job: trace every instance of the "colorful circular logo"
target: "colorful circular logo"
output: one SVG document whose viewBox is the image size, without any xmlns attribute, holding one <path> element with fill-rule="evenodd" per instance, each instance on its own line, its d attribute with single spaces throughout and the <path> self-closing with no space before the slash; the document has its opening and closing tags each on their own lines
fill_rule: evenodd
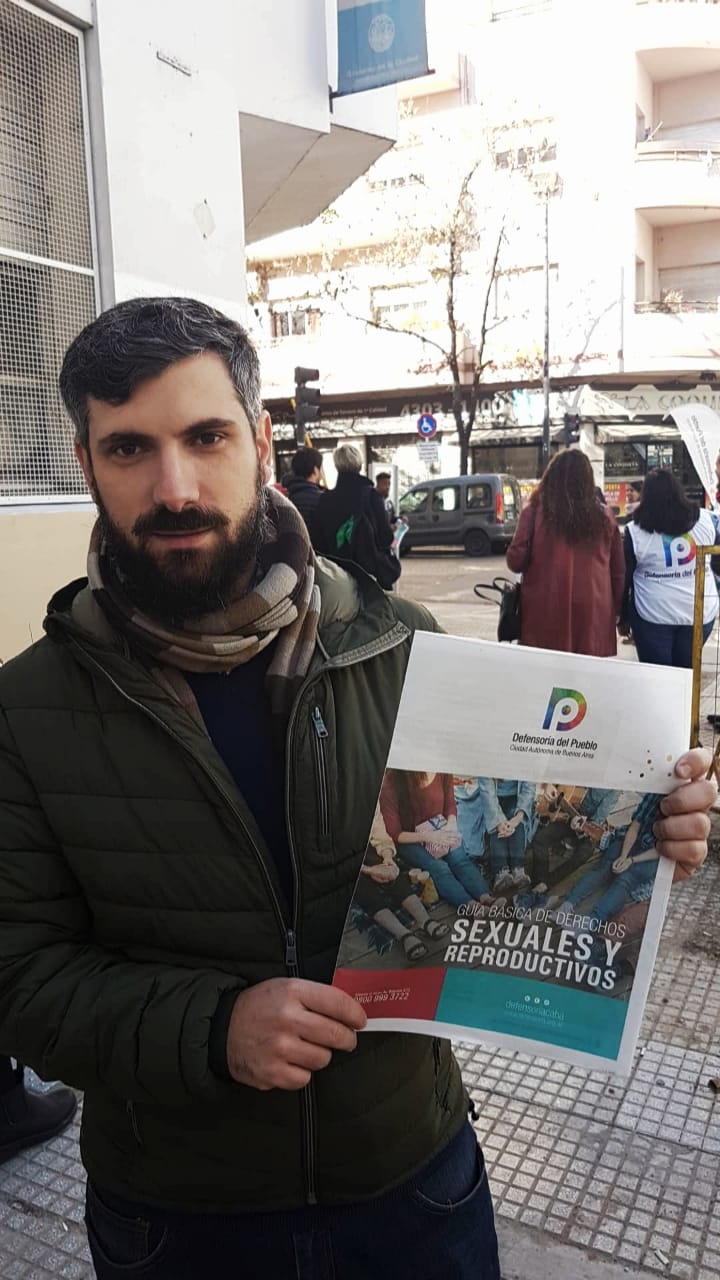
<svg viewBox="0 0 720 1280">
<path fill-rule="evenodd" d="M 386 53 L 393 45 L 396 31 L 393 19 L 387 14 L 379 14 L 371 20 L 368 36 L 369 45 L 376 54 Z"/>
</svg>

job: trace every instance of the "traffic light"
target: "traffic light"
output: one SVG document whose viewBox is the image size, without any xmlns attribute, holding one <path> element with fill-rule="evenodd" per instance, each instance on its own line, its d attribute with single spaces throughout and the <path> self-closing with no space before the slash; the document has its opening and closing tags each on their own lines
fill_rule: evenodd
<svg viewBox="0 0 720 1280">
<path fill-rule="evenodd" d="M 580 417 L 576 414 L 567 413 L 564 415 L 563 438 L 564 446 L 568 446 L 578 443 L 580 434 Z"/>
<path fill-rule="evenodd" d="M 317 421 L 320 416 L 320 405 L 321 393 L 319 388 L 306 385 L 318 380 L 320 375 L 318 370 L 304 367 L 295 367 L 295 393 L 294 400 L 296 439 L 297 447 L 302 447 L 305 443 L 307 425 Z"/>
</svg>

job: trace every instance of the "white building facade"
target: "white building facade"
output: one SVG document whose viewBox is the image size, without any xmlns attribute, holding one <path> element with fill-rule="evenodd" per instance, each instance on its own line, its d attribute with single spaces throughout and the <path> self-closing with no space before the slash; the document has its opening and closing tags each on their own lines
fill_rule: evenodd
<svg viewBox="0 0 720 1280">
<path fill-rule="evenodd" d="M 412 114 L 402 128 L 422 139 L 415 162 L 432 231 L 435 192 L 442 189 L 442 167 L 436 163 L 438 136 L 455 134 L 455 149 L 468 156 L 481 131 L 494 153 L 495 176 L 487 185 L 490 232 L 504 174 L 525 172 L 536 198 L 527 200 L 528 183 L 516 185 L 491 298 L 486 381 L 497 386 L 478 421 L 475 469 L 536 474 L 542 404 L 539 393 L 516 394 L 540 374 L 544 333 L 544 188 L 548 193 L 551 374 L 557 388 L 551 404 L 557 437 L 566 411 L 580 412 L 587 445 L 598 444 L 599 477 L 606 458 L 608 479 L 619 486 L 653 465 L 670 463 L 692 488 L 693 474 L 664 405 L 696 394 L 714 403 L 720 398 L 720 3 L 710 0 L 487 0 L 472 7 L 473 21 L 454 57 L 454 72 L 409 87 Z M 392 279 L 372 269 L 373 243 L 360 270 L 356 262 L 362 228 L 375 227 L 375 242 L 401 236 L 414 168 L 401 145 L 337 203 L 337 218 L 254 246 L 252 261 L 264 283 L 258 314 L 271 392 L 288 395 L 287 376 L 296 362 L 321 367 L 324 389 L 336 394 L 418 389 L 429 403 L 448 378 L 416 338 L 381 332 L 347 316 L 384 319 L 432 337 L 443 331 L 445 292 L 419 255 Z M 313 293 L 320 255 L 333 245 L 353 303 L 326 320 Z M 573 390 L 573 379 L 590 379 L 610 397 L 606 403 Z M 469 102 L 462 74 L 462 57 L 475 65 L 475 103 Z M 476 283 L 475 318 L 483 300 L 487 262 L 480 262 Z M 342 264 L 342 247 L 356 259 L 352 271 Z M 444 439 L 452 435 L 452 419 L 443 413 Z M 374 186 L 379 214 L 367 215 Z"/>
<path fill-rule="evenodd" d="M 53 3 L 0 0 L 0 537 L 2 541 L 0 659 L 6 659 L 40 633 L 45 603 L 54 588 L 84 572 L 84 556 L 93 516 L 72 451 L 72 433 L 59 399 L 56 379 L 63 353 L 73 336 L 101 310 L 132 295 L 197 295 L 243 320 L 247 310 L 245 251 L 247 241 L 311 220 L 393 143 L 396 129 L 396 94 L 394 88 L 333 100 L 336 65 L 334 0 L 213 0 L 204 6 L 176 0 L 59 0 Z"/>
</svg>

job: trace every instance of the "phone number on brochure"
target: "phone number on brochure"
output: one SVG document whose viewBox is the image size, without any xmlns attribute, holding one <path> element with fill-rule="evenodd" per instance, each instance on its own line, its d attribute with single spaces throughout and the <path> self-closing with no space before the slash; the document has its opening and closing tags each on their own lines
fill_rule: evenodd
<svg viewBox="0 0 720 1280">
<path fill-rule="evenodd" d="M 381 1003 L 389 1001 L 398 1001 L 410 999 L 410 988 L 403 988 L 401 989 L 389 989 L 363 993 L 357 993 L 354 998 L 359 1002 L 365 1004 Z"/>
</svg>

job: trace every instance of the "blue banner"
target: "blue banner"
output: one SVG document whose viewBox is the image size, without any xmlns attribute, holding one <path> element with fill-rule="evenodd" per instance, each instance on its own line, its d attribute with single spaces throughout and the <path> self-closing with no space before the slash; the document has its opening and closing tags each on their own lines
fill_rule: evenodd
<svg viewBox="0 0 720 1280">
<path fill-rule="evenodd" d="M 424 0 L 338 0 L 339 82 L 337 96 L 360 92 L 429 74 Z"/>
</svg>

